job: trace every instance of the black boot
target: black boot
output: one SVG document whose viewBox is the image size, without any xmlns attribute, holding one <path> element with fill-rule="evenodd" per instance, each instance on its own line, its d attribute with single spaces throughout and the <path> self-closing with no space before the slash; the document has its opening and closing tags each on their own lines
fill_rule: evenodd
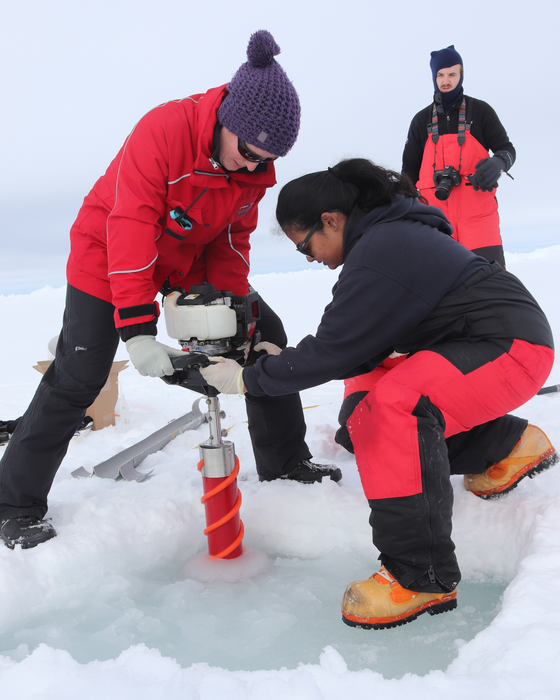
<svg viewBox="0 0 560 700">
<path fill-rule="evenodd" d="M 31 548 L 56 536 L 56 531 L 49 521 L 40 519 L 34 516 L 24 516 L 20 517 L 7 519 L 0 522 L 0 537 L 9 549 L 14 549 L 16 544 L 20 544 L 23 549 Z"/>
<path fill-rule="evenodd" d="M 275 477 L 259 476 L 259 481 L 271 481 L 277 479 L 286 479 L 308 484 L 317 482 L 321 483 L 324 476 L 336 482 L 340 481 L 342 477 L 341 470 L 333 465 L 326 465 L 316 464 L 307 459 L 301 461 L 291 472 Z"/>
</svg>

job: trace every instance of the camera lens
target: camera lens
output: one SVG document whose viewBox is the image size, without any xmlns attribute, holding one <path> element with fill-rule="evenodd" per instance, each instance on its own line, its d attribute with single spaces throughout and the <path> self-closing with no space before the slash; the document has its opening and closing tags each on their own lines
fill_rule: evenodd
<svg viewBox="0 0 560 700">
<path fill-rule="evenodd" d="M 443 201 L 447 200 L 450 194 L 453 187 L 453 183 L 451 182 L 450 178 L 442 178 L 439 184 L 435 190 L 435 196 L 438 200 Z"/>
<path fill-rule="evenodd" d="M 434 172 L 433 180 L 435 187 L 435 197 L 442 202 L 448 199 L 454 186 L 461 184 L 460 172 L 451 166 L 447 166 L 442 170 Z"/>
</svg>

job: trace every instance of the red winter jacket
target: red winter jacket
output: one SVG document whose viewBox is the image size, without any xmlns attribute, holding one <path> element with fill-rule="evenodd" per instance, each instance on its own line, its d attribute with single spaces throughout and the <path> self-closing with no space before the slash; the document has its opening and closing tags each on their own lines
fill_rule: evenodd
<svg viewBox="0 0 560 700">
<path fill-rule="evenodd" d="M 82 291 L 114 304 L 116 328 L 154 321 L 158 315 L 154 298 L 168 276 L 172 284 L 188 289 L 193 284 L 208 281 L 220 289 L 243 295 L 248 292 L 250 233 L 256 228 L 259 202 L 268 188 L 277 183 L 272 162 L 252 172 L 226 172 L 212 159 L 213 135 L 217 119 L 216 113 L 226 93 L 226 85 L 201 94 L 163 104 L 150 111 L 136 125 L 115 158 L 87 196 L 71 230 L 71 250 L 67 266 L 68 283 Z M 178 207 L 187 211 L 193 228 L 185 231 L 169 214 Z"/>
</svg>

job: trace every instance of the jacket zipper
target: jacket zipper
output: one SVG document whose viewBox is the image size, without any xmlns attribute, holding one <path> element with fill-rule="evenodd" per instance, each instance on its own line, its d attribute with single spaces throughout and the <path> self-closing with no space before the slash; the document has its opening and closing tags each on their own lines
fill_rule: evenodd
<svg viewBox="0 0 560 700">
<path fill-rule="evenodd" d="M 212 176 L 224 177 L 229 180 L 229 174 L 225 173 L 210 172 L 195 170 L 193 171 L 197 174 Z M 212 157 L 207 158 L 215 171 L 219 170 L 222 166 Z"/>
<path fill-rule="evenodd" d="M 197 174 L 209 176 L 214 177 L 224 177 L 229 180 L 229 175 L 226 173 L 207 172 L 207 171 L 194 170 L 194 173 Z"/>
</svg>

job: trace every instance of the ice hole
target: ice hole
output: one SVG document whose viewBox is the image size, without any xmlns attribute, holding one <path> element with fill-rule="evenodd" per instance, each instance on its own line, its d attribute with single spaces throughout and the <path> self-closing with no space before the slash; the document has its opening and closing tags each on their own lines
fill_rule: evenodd
<svg viewBox="0 0 560 700">
<path fill-rule="evenodd" d="M 164 580 L 168 571 L 158 578 L 137 576 L 126 582 L 99 572 L 106 585 L 97 591 L 73 590 L 74 599 L 64 609 L 38 605 L 19 614 L 10 630 L 5 628 L 0 636 L 0 653 L 19 661 L 41 643 L 67 651 L 80 663 L 114 658 L 133 645 L 143 643 L 176 660 L 183 668 L 199 661 L 230 670 L 276 670 L 296 667 L 301 663 L 317 664 L 325 647 L 331 646 L 341 655 L 351 672 L 366 668 L 380 673 L 386 678 L 399 678 L 408 673 L 423 675 L 433 670 L 445 670 L 457 655 L 460 647 L 489 625 L 500 609 L 505 582 L 466 580 L 461 583 L 458 610 L 436 616 L 422 615 L 414 622 L 392 630 L 372 631 L 350 628 L 341 622 L 340 602 L 351 571 L 366 577 L 369 562 L 362 562 L 360 571 L 356 557 L 339 551 L 313 560 L 267 555 L 249 547 L 246 574 L 240 562 L 233 560 L 228 574 L 228 562 L 210 562 L 202 552 L 176 572 L 176 581 Z"/>
</svg>

